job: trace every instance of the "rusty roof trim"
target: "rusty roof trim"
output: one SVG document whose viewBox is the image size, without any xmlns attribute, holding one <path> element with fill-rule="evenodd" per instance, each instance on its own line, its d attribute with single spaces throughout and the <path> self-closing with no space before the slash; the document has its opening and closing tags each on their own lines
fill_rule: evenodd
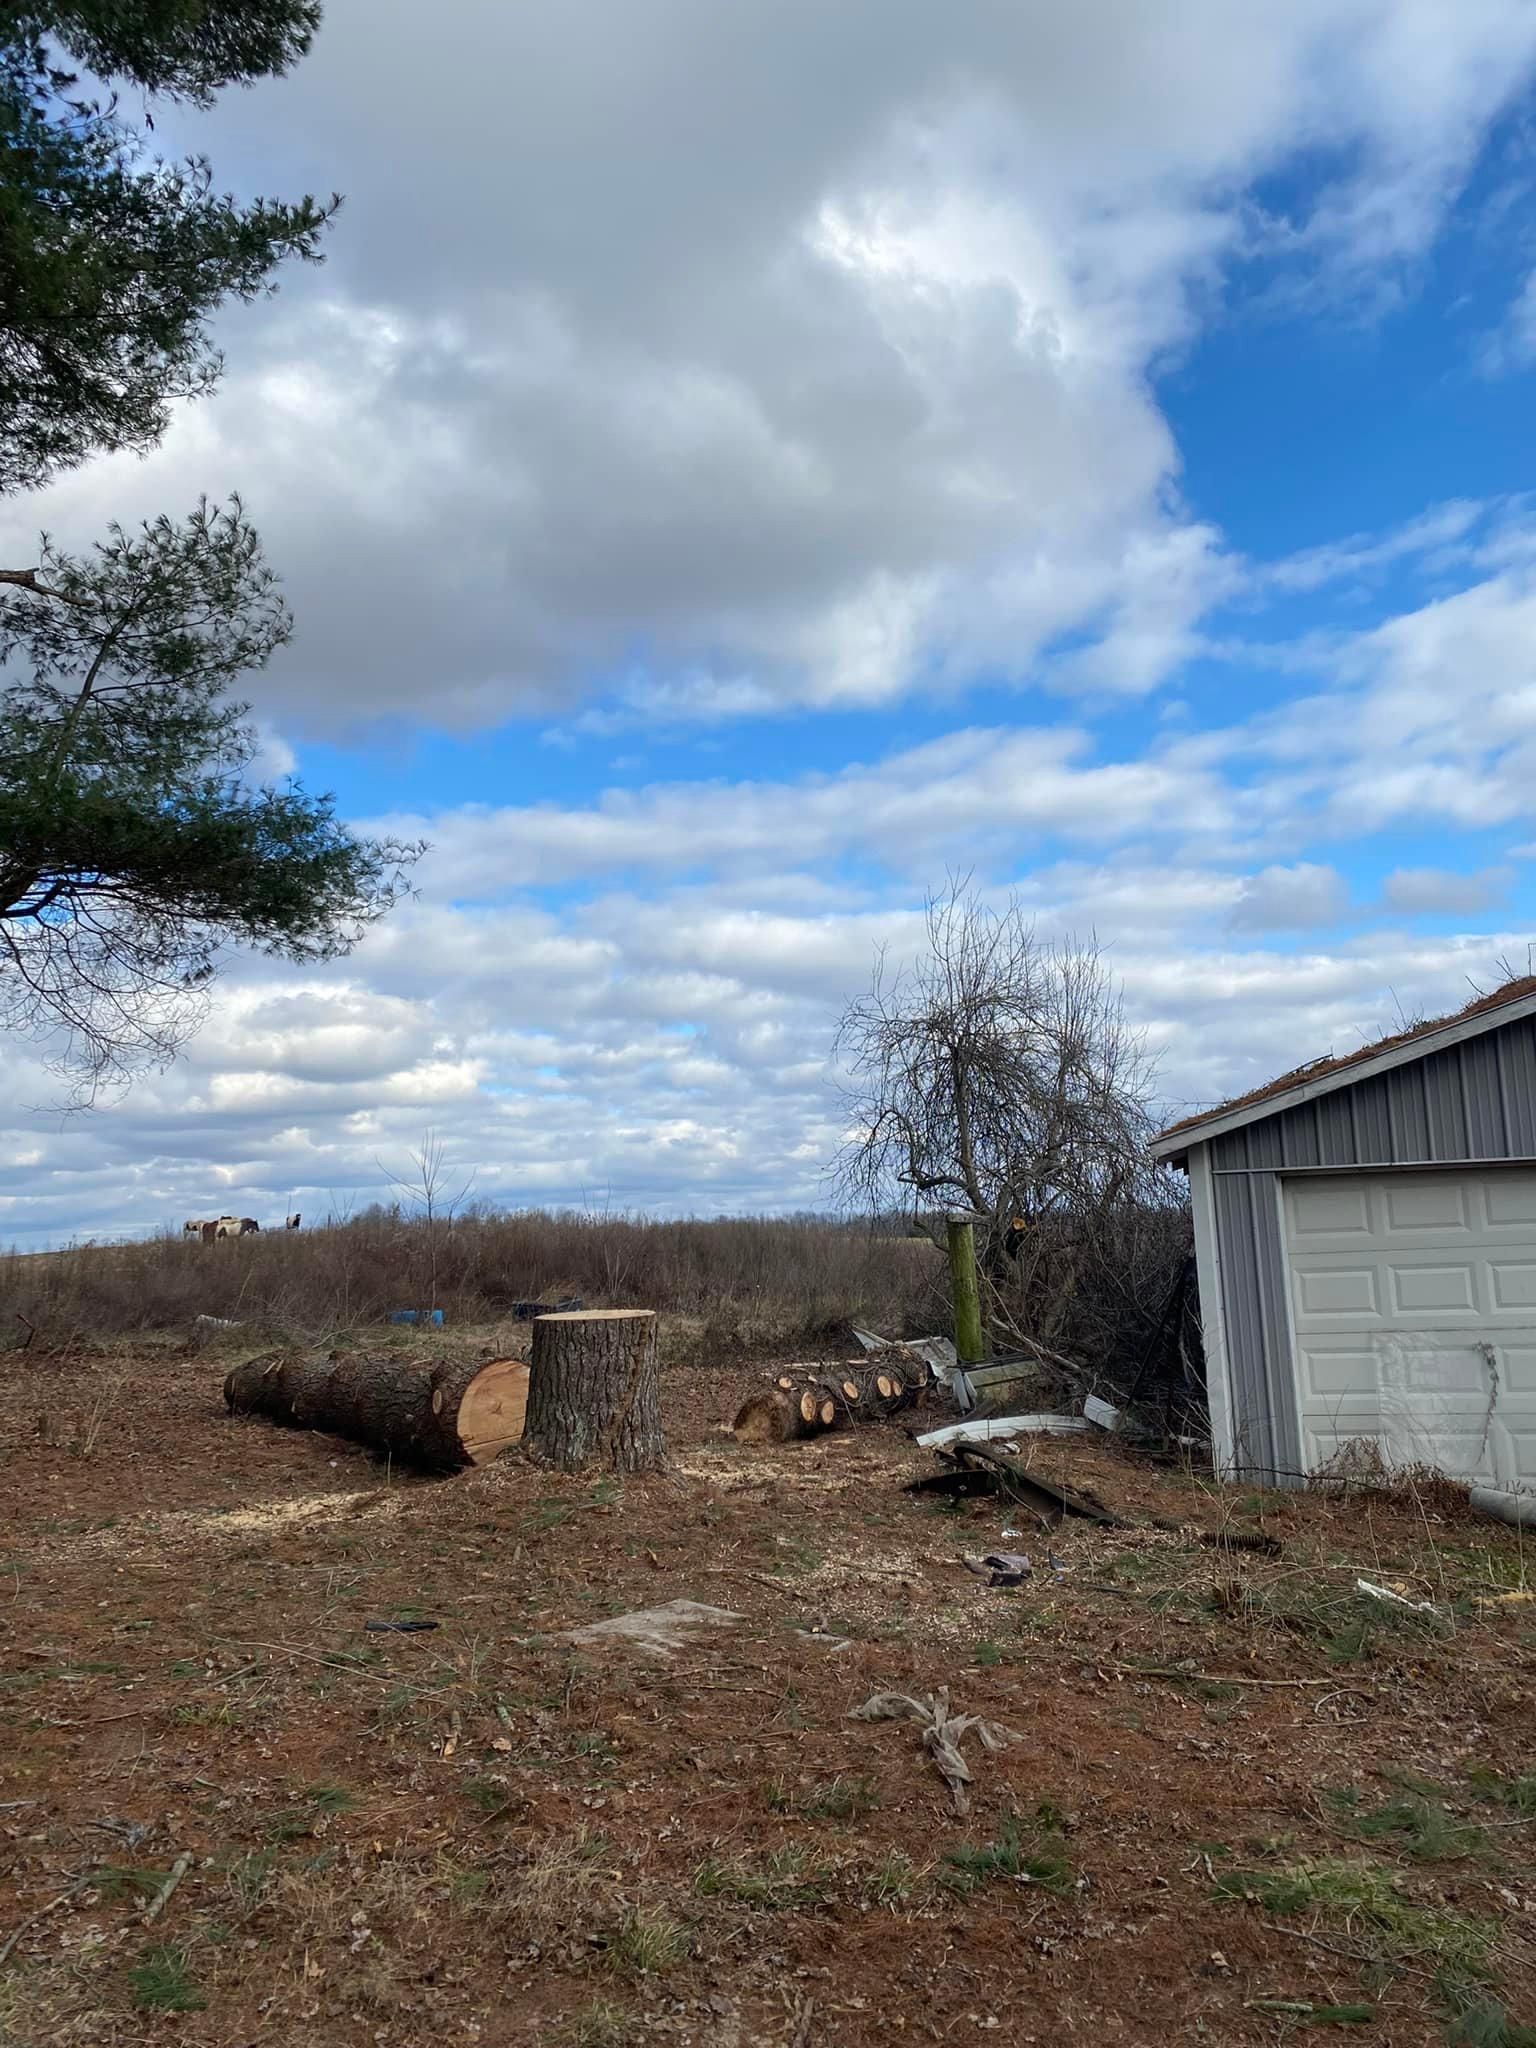
<svg viewBox="0 0 1536 2048">
<path fill-rule="evenodd" d="M 1152 1156 L 1165 1161 L 1177 1160 L 1189 1147 L 1225 1130 L 1255 1121 L 1293 1105 L 1365 1078 L 1367 1073 L 1401 1064 L 1536 1011 L 1536 974 L 1512 980 L 1454 1012 L 1380 1038 L 1345 1055 L 1326 1055 L 1291 1070 L 1264 1085 L 1168 1126 L 1151 1144 Z"/>
</svg>

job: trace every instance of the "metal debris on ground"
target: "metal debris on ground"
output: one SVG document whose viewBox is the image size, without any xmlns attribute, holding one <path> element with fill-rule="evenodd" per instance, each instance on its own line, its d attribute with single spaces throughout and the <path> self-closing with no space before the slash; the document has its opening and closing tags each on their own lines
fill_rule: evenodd
<svg viewBox="0 0 1536 2048">
<path fill-rule="evenodd" d="M 961 1558 L 965 1568 L 975 1575 L 986 1579 L 991 1587 L 1015 1587 L 1022 1584 L 1033 1570 L 1031 1558 L 1024 1553 L 998 1552 L 978 1557 L 968 1554 Z"/>
<path fill-rule="evenodd" d="M 1356 1590 L 1366 1596 L 1416 1612 L 1428 1614 L 1439 1618 L 1440 1610 L 1434 1602 L 1412 1600 L 1393 1590 L 1362 1578 L 1356 1578 Z"/>
<path fill-rule="evenodd" d="M 583 1646 L 605 1645 L 610 1642 L 625 1643 L 645 1653 L 665 1660 L 709 1630 L 733 1626 L 747 1618 L 743 1614 L 680 1598 L 653 1608 L 634 1611 L 560 1632 L 559 1640 Z"/>
<path fill-rule="evenodd" d="M 953 1443 L 1003 1440 L 1027 1434 L 1069 1435 L 1086 1433 L 1090 1426 L 1085 1418 L 1050 1414 L 1021 1414 L 983 1420 L 969 1420 L 945 1426 L 916 1437 L 918 1447 L 937 1449 Z"/>
<path fill-rule="evenodd" d="M 1083 1402 L 1082 1414 L 1086 1420 L 1107 1431 L 1115 1430 L 1121 1419 L 1120 1410 L 1097 1396 L 1088 1395 Z"/>
<path fill-rule="evenodd" d="M 852 1335 L 866 1353 L 892 1348 L 909 1350 L 924 1358 L 938 1381 L 947 1386 L 958 1367 L 958 1355 L 951 1339 L 941 1336 L 906 1339 L 888 1339 L 854 1326 Z"/>
<path fill-rule="evenodd" d="M 985 1444 L 958 1442 L 951 1451 L 938 1451 L 949 1469 L 908 1483 L 904 1491 L 914 1494 L 959 1497 L 999 1494 L 1034 1514 L 1051 1527 L 1069 1515 L 1094 1522 L 1100 1526 L 1119 1529 L 1129 1526 L 1086 1490 L 1074 1490 L 1039 1477 Z"/>
<path fill-rule="evenodd" d="M 963 1816 L 971 1810 L 967 1787 L 975 1780 L 958 1747 L 966 1734 L 974 1730 L 985 1751 L 995 1754 L 1020 1737 L 1018 1732 L 976 1716 L 952 1714 L 947 1687 L 930 1694 L 915 1696 L 898 1693 L 877 1693 L 850 1714 L 849 1718 L 864 1721 L 898 1720 L 915 1722 L 920 1728 L 923 1747 L 949 1788 L 953 1812 Z"/>
</svg>

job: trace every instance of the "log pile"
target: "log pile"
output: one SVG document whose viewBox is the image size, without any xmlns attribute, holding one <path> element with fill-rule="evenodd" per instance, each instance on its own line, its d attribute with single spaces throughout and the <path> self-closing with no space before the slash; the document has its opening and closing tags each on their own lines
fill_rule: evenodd
<svg viewBox="0 0 1536 2048">
<path fill-rule="evenodd" d="M 275 1354 L 255 1358 L 229 1372 L 223 1391 L 231 1413 L 258 1414 L 284 1426 L 328 1431 L 360 1443 L 381 1454 L 428 1470 L 446 1472 L 486 1462 L 522 1437 L 527 1399 L 529 1365 L 514 1359 L 421 1363 L 389 1354 Z"/>
<path fill-rule="evenodd" d="M 795 1365 L 778 1370 L 769 1389 L 749 1397 L 738 1412 L 732 1425 L 734 1435 L 744 1442 L 782 1442 L 814 1437 L 845 1425 L 888 1418 L 915 1404 L 929 1388 L 933 1377 L 929 1363 L 918 1354 L 893 1345 L 881 1350 L 876 1363 L 866 1356 L 836 1365 Z"/>
</svg>

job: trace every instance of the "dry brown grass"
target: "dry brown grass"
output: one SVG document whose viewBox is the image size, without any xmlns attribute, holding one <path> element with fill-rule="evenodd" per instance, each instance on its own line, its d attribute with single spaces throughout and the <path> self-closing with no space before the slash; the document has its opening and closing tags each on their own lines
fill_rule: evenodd
<svg viewBox="0 0 1536 2048">
<path fill-rule="evenodd" d="M 493 1321 L 515 1302 L 577 1296 L 594 1305 L 647 1306 L 697 1321 L 699 1347 L 715 1357 L 803 1346 L 813 1351 L 835 1332 L 842 1343 L 849 1321 L 871 1320 L 891 1334 L 940 1328 L 944 1311 L 942 1259 L 930 1243 L 821 1218 L 648 1221 L 634 1218 L 536 1212 L 466 1216 L 445 1226 L 381 1209 L 344 1224 L 206 1245 L 167 1235 L 136 1244 L 80 1247 L 52 1254 L 0 1256 L 0 1343 L 22 1342 L 29 1323 L 46 1349 L 110 1335 L 191 1324 L 200 1315 L 275 1327 L 316 1339 L 383 1320 L 397 1309 L 441 1307 L 450 1327 Z"/>
</svg>

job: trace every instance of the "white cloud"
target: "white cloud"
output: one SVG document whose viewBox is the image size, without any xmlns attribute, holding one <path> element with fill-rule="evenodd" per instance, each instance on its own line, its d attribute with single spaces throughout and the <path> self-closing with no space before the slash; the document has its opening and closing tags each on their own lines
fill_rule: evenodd
<svg viewBox="0 0 1536 2048">
<path fill-rule="evenodd" d="M 1536 363 L 1536 270 L 1531 270 L 1510 303 L 1499 328 L 1485 339 L 1479 354 L 1479 366 L 1485 375 L 1497 376 L 1525 369 Z"/>
<path fill-rule="evenodd" d="M 12 1058 L 0 1121 L 0 1229 L 62 1238 L 174 1223 L 213 1202 L 267 1219 L 382 1195 L 430 1124 L 483 1197 L 503 1203 L 600 1201 L 684 1212 L 792 1207 L 826 1199 L 818 1171 L 838 1142 L 829 1044 L 838 1009 L 866 981 L 879 944 L 901 957 L 921 941 L 921 906 L 910 892 L 813 891 L 815 899 L 754 913 L 734 886 L 685 884 L 652 901 L 607 894 L 561 919 L 523 907 L 477 912 L 417 905 L 334 970 L 226 985 L 192 1058 L 88 1119 L 60 1120 L 17 1111 L 16 1100 L 43 1099 L 43 1078 Z M 1281 1071 L 1306 1054 L 1346 1049 L 1390 1026 L 1399 1007 L 1443 1009 L 1523 944 L 1512 932 L 1448 941 L 1386 933 L 1301 952 L 1226 942 L 1222 931 L 1240 880 L 1213 868 L 1154 872 L 1127 858 L 1096 866 L 1071 865 L 1024 879 L 1044 936 L 1097 930 L 1162 1063 L 1162 1090 L 1171 1107 L 1213 1099 Z M 358 1031 L 354 1070 L 344 1047 Z"/>
<path fill-rule="evenodd" d="M 1299 862 L 1291 866 L 1273 865 L 1244 880 L 1229 919 L 1234 930 L 1259 932 L 1304 929 L 1336 923 L 1348 906 L 1348 891 L 1342 877 L 1330 866 Z"/>
<path fill-rule="evenodd" d="M 288 80 L 170 123 L 167 142 L 209 143 L 223 175 L 347 190 L 326 270 L 288 280 L 274 308 L 231 316 L 229 379 L 217 403 L 190 410 L 149 463 L 103 463 L 7 520 L 13 544 L 36 518 L 87 541 L 110 511 L 130 516 L 240 486 L 265 530 L 300 616 L 300 637 L 260 683 L 262 709 L 285 722 L 336 726 L 381 715 L 470 727 L 517 709 L 555 710 L 627 678 L 634 713 L 715 718 L 783 704 L 867 706 L 988 673 L 1133 692 L 1154 687 L 1189 650 L 1198 618 L 1231 579 L 1219 539 L 1178 501 L 1178 457 L 1148 374 L 1194 333 L 1230 259 L 1260 252 L 1328 290 L 1412 261 L 1429 245 L 1492 120 L 1530 74 L 1536 17 L 1496 0 L 1304 0 L 1258 13 L 1204 0 L 1171 9 L 870 0 L 719 7 L 669 0 L 635 11 L 587 0 L 505 7 L 464 0 L 453 25 L 473 61 L 422 65 L 418 16 L 400 0 L 331 0 L 318 49 Z M 1250 192 L 1302 152 L 1311 175 L 1296 219 L 1258 222 Z"/>
<path fill-rule="evenodd" d="M 1462 915 L 1477 915 L 1503 903 L 1508 897 L 1512 871 L 1502 868 L 1485 869 L 1473 874 L 1434 867 L 1397 868 L 1387 876 L 1382 886 L 1382 900 L 1387 908 L 1396 912 Z"/>
</svg>

